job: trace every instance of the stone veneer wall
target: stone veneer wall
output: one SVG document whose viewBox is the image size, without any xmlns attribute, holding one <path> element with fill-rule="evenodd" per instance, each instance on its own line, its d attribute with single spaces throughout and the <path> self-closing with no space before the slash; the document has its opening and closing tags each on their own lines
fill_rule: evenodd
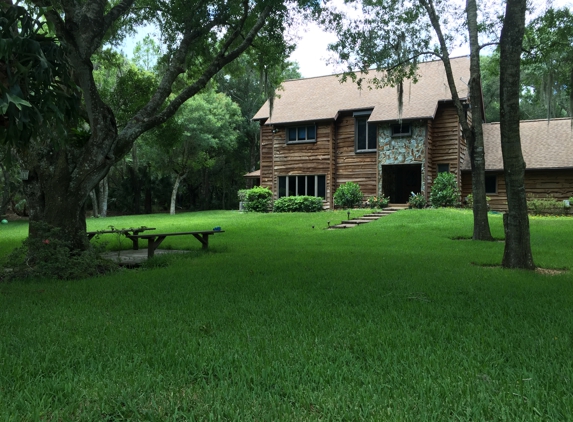
<svg viewBox="0 0 573 422">
<path fill-rule="evenodd" d="M 378 193 L 382 194 L 382 166 L 387 165 L 410 164 L 422 164 L 421 185 L 422 192 L 425 190 L 425 143 L 427 126 L 425 122 L 411 122 L 411 136 L 396 137 L 392 137 L 391 126 L 396 123 L 388 124 L 380 124 L 378 128 Z"/>
</svg>

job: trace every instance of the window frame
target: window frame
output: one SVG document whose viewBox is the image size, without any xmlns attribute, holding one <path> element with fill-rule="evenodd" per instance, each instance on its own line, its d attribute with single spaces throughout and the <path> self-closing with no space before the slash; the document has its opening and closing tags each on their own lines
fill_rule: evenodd
<svg viewBox="0 0 573 422">
<path fill-rule="evenodd" d="M 354 120 L 355 136 L 355 153 L 371 153 L 377 151 L 378 137 L 378 124 L 368 122 L 370 116 L 372 112 L 372 110 L 367 111 L 359 111 L 353 113 Z M 359 121 L 364 121 L 366 129 L 365 139 L 366 143 L 366 149 L 359 149 L 358 142 Z M 370 138 L 371 134 L 370 130 L 374 128 L 373 148 L 369 148 Z"/>
<path fill-rule="evenodd" d="M 396 138 L 397 137 L 408 137 L 412 136 L 412 127 L 411 123 L 403 123 L 399 124 L 392 124 L 391 127 L 391 136 Z M 408 129 L 407 133 L 401 130 L 405 127 L 409 128 Z M 396 128 L 401 128 L 399 132 L 395 131 Z"/>
<path fill-rule="evenodd" d="M 288 145 L 292 144 L 317 143 L 317 127 L 315 123 L 310 124 L 291 126 L 287 126 L 285 129 L 285 143 Z M 311 127 L 314 129 L 314 139 L 308 139 L 308 135 L 305 139 L 299 139 L 299 134 L 301 129 L 304 128 L 307 135 L 308 133 L 308 128 Z M 293 130 L 296 132 L 296 140 L 290 140 L 290 131 Z"/>
<path fill-rule="evenodd" d="M 318 197 L 326 200 L 327 191 L 326 186 L 326 175 L 322 174 L 316 175 L 279 175 L 277 181 L 277 198 L 292 196 L 309 196 Z M 308 189 L 309 187 L 308 178 L 314 178 L 314 194 L 309 194 Z M 299 195 L 301 188 L 299 185 L 300 178 L 304 178 L 304 195 Z M 323 181 L 324 195 L 319 195 L 319 191 L 321 186 L 320 179 L 321 177 Z M 280 187 L 282 178 L 284 181 L 284 188 L 285 194 L 281 195 Z M 292 179 L 295 183 L 294 187 L 290 186 L 291 181 Z M 290 194 L 291 189 L 294 195 Z"/>
</svg>

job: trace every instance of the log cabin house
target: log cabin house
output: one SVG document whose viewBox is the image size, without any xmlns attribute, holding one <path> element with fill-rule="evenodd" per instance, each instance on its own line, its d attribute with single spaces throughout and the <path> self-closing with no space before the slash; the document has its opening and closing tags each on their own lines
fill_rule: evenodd
<svg viewBox="0 0 573 422">
<path fill-rule="evenodd" d="M 258 174 L 260 186 L 271 188 L 274 199 L 285 196 L 306 195 L 322 197 L 326 208 L 333 208 L 333 194 L 340 185 L 348 181 L 358 183 L 365 196 L 387 195 L 394 204 L 406 204 L 411 193 L 422 193 L 428 198 L 433 181 L 439 172 L 450 172 L 455 175 L 464 197 L 471 192 L 471 175 L 466 145 L 447 83 L 442 61 L 432 61 L 419 64 L 417 83 L 409 82 L 404 83 L 403 108 L 399 113 L 396 87 L 376 89 L 366 85 L 360 89 L 351 81 L 341 83 L 339 75 L 285 81 L 271 109 L 268 101 L 252 119 L 260 123 L 260 170 Z M 498 124 L 484 124 L 488 176 L 488 194 L 492 199 L 492 209 L 502 209 L 506 203 L 500 155 Z M 458 95 L 468 109 L 469 57 L 451 59 Z M 563 156 L 563 162 L 546 158 L 542 165 L 558 166 L 551 175 L 541 172 L 528 179 L 530 185 L 542 190 L 549 187 L 549 179 L 565 176 L 558 169 L 567 172 L 565 162 L 573 163 L 569 157 Z M 524 135 L 531 134 L 531 141 L 524 142 L 531 150 L 525 157 L 536 157 L 536 136 L 541 136 L 540 125 L 524 123 Z M 570 195 L 573 177 L 569 176 L 568 180 L 560 189 L 559 197 Z M 557 149 L 551 132 L 545 132 L 543 144 Z M 561 135 L 566 123 L 554 123 Z M 529 167 L 538 161 L 526 158 Z M 364 77 L 373 78 L 374 73 Z M 539 170 L 548 168 L 540 165 Z"/>
</svg>

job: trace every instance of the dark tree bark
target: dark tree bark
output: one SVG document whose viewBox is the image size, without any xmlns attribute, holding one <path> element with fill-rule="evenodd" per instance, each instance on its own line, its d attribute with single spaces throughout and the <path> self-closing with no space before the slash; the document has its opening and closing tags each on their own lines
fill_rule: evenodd
<svg viewBox="0 0 573 422">
<path fill-rule="evenodd" d="M 466 136 L 472 172 L 472 187 L 474 226 L 473 240 L 493 240 L 489 226 L 487 200 L 485 185 L 485 157 L 482 125 L 483 121 L 483 103 L 481 85 L 480 56 L 480 49 L 478 37 L 477 8 L 475 0 L 466 0 L 466 11 L 470 44 L 470 79 L 469 83 L 472 123 L 469 129 L 471 133 Z"/>
<path fill-rule="evenodd" d="M 506 239 L 502 267 L 510 268 L 535 269 L 530 244 L 530 236 L 525 187 L 524 183 L 525 163 L 522 154 L 520 138 L 519 98 L 520 90 L 520 69 L 522 46 L 525 24 L 526 0 L 507 0 L 506 9 L 500 41 L 500 124 L 501 140 L 508 204 L 508 212 L 504 216 L 504 224 Z"/>
<path fill-rule="evenodd" d="M 480 50 L 478 41 L 477 12 L 475 0 L 467 0 L 466 10 L 468 21 L 468 27 L 470 38 L 470 47 L 471 51 L 470 58 L 470 100 L 472 116 L 472 124 L 468 120 L 466 111 L 458 95 L 452 70 L 446 41 L 441 29 L 441 25 L 432 0 L 420 0 L 420 4 L 425 8 L 440 44 L 441 56 L 445 69 L 449 88 L 457 113 L 463 135 L 467 143 L 470 157 L 472 173 L 473 214 L 474 219 L 473 240 L 493 241 L 490 229 L 488 217 L 487 203 L 485 191 L 485 157 L 483 143 L 482 118 L 482 104 L 479 54 Z"/>
</svg>

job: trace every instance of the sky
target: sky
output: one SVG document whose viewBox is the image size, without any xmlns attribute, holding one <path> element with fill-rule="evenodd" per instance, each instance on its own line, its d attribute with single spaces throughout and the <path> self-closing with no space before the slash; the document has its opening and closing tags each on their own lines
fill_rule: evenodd
<svg viewBox="0 0 573 422">
<path fill-rule="evenodd" d="M 328 75 L 342 72 L 344 69 L 327 64 L 328 56 L 329 58 L 328 45 L 336 40 L 336 34 L 326 32 L 320 28 L 317 24 L 308 21 L 303 25 L 296 27 L 297 47 L 289 59 L 298 62 L 301 75 L 305 78 Z M 573 9 L 573 0 L 530 0 L 537 10 L 543 11 L 547 4 L 552 4 L 556 8 L 568 7 Z M 128 39 L 121 49 L 131 58 L 135 43 L 143 39 L 147 31 L 141 29 L 134 38 Z M 462 48 L 453 51 L 451 55 L 455 57 L 469 54 L 469 48 Z M 343 0 L 335 0 L 338 7 L 343 7 Z M 452 0 L 460 2 L 464 0 Z"/>
</svg>

